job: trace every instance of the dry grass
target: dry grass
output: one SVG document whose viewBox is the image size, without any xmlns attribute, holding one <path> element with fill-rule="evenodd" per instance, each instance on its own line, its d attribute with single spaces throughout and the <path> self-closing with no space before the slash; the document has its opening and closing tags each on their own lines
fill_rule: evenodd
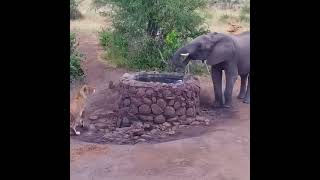
<svg viewBox="0 0 320 180">
<path fill-rule="evenodd" d="M 245 30 L 250 30 L 250 23 L 246 22 L 241 22 L 239 17 L 240 15 L 240 10 L 231 10 L 229 9 L 225 10 L 219 9 L 213 6 L 213 7 L 208 8 L 203 10 L 202 13 L 205 14 L 206 14 L 207 18 L 206 22 L 209 26 L 210 31 L 215 32 L 220 32 L 229 33 L 226 31 L 230 28 L 229 27 L 228 23 L 236 24 L 242 26 L 242 28 L 238 31 L 240 32 L 247 31 Z"/>
<path fill-rule="evenodd" d="M 103 28 L 107 27 L 111 22 L 110 18 L 101 16 L 99 14 L 92 6 L 91 4 L 92 0 L 83 0 L 79 5 L 78 10 L 79 8 L 79 10 L 83 16 L 83 18 L 76 20 L 70 21 L 70 27 L 71 31 L 77 32 L 94 33 L 95 33 Z"/>
</svg>

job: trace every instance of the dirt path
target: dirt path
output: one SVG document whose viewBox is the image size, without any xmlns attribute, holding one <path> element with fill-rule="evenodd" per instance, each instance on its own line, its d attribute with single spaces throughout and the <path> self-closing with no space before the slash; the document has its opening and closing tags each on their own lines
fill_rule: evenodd
<svg viewBox="0 0 320 180">
<path fill-rule="evenodd" d="M 187 180 L 250 180 L 250 106 L 235 100 L 235 109 L 227 111 L 221 110 L 214 113 L 220 113 L 220 119 L 216 120 L 214 126 L 211 126 L 207 133 L 196 137 L 182 139 L 163 143 L 155 144 L 121 145 L 100 145 L 81 142 L 71 138 L 71 165 L 70 169 L 71 175 L 71 180 L 137 180 L 157 179 L 176 180 L 182 179 Z M 109 80 L 117 81 L 122 74 L 126 72 L 125 70 L 113 68 L 102 61 L 100 57 L 102 50 L 98 43 L 97 37 L 93 34 L 80 33 L 78 36 L 80 43 L 79 48 L 86 56 L 87 60 L 83 65 L 87 74 L 88 83 L 97 87 L 97 93 L 92 97 L 87 110 L 88 114 L 101 106 L 112 108 L 113 99 L 111 98 L 107 86 Z M 211 103 L 213 99 L 212 94 L 213 92 L 210 78 L 206 77 L 201 77 L 201 102 L 204 106 Z M 237 80 L 237 85 L 235 89 L 235 95 L 239 90 L 239 83 Z"/>
</svg>

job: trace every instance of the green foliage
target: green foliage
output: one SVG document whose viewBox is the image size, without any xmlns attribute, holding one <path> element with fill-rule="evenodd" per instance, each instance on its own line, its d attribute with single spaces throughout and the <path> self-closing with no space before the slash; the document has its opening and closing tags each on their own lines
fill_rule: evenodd
<svg viewBox="0 0 320 180">
<path fill-rule="evenodd" d="M 78 4 L 77 0 L 70 0 L 70 19 L 74 20 L 75 19 L 81 18 L 82 17 L 80 11 L 78 9 Z"/>
<path fill-rule="evenodd" d="M 70 82 L 74 82 L 76 80 L 80 80 L 84 77 L 84 73 L 82 69 L 81 68 L 80 63 L 83 58 L 82 57 L 77 50 L 77 44 L 76 40 L 75 35 L 74 33 L 70 33 Z"/>
<path fill-rule="evenodd" d="M 240 16 L 240 20 L 242 21 L 249 22 L 250 20 L 250 1 L 248 0 L 246 1 L 245 2 L 241 8 Z"/>
<path fill-rule="evenodd" d="M 120 66 L 125 66 L 129 68 L 140 70 L 157 70 L 161 71 L 167 69 L 167 62 L 171 55 L 180 47 L 189 40 L 208 32 L 208 29 L 201 27 L 205 19 L 194 10 L 206 6 L 207 0 L 119 0 L 94 0 L 98 4 L 111 4 L 113 8 L 112 14 L 113 24 L 113 31 L 102 31 L 100 34 L 100 42 L 106 49 L 108 57 L 117 58 L 112 60 Z"/>
</svg>

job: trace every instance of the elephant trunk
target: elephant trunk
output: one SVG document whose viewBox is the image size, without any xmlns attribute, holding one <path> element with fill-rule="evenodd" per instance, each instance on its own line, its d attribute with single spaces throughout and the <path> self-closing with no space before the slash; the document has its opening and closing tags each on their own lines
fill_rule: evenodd
<svg viewBox="0 0 320 180">
<path fill-rule="evenodd" d="M 186 65 L 181 59 L 181 49 L 180 49 L 176 51 L 172 57 L 170 61 L 170 64 L 173 70 L 173 71 L 180 72 L 182 73 L 182 71 L 183 73 Z"/>
</svg>

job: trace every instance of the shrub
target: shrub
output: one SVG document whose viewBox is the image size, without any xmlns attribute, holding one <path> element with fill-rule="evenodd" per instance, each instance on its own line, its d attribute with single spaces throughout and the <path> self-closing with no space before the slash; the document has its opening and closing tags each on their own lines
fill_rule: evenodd
<svg viewBox="0 0 320 180">
<path fill-rule="evenodd" d="M 82 69 L 81 70 L 80 62 L 81 62 L 83 58 L 81 54 L 77 51 L 77 45 L 75 35 L 74 33 L 70 33 L 70 81 L 71 83 L 75 81 L 76 80 L 82 80 L 84 76 L 84 73 Z"/>
<path fill-rule="evenodd" d="M 70 19 L 74 20 L 75 19 L 81 18 L 82 16 L 79 10 L 78 9 L 78 4 L 77 0 L 70 0 Z"/>
<path fill-rule="evenodd" d="M 250 1 L 248 0 L 247 1 L 246 0 L 241 8 L 240 17 L 241 22 L 242 21 L 249 22 L 250 20 Z"/>
<path fill-rule="evenodd" d="M 102 31 L 100 34 L 100 42 L 106 49 L 108 57 L 118 58 L 113 60 L 116 64 L 139 70 L 168 70 L 167 66 L 167 62 L 171 55 L 181 46 L 189 40 L 208 32 L 208 29 L 202 26 L 204 18 L 198 14 L 195 10 L 206 5 L 207 0 L 125 0 L 95 0 L 98 5 L 111 3 L 113 10 L 112 18 L 113 20 L 113 31 Z"/>
</svg>

